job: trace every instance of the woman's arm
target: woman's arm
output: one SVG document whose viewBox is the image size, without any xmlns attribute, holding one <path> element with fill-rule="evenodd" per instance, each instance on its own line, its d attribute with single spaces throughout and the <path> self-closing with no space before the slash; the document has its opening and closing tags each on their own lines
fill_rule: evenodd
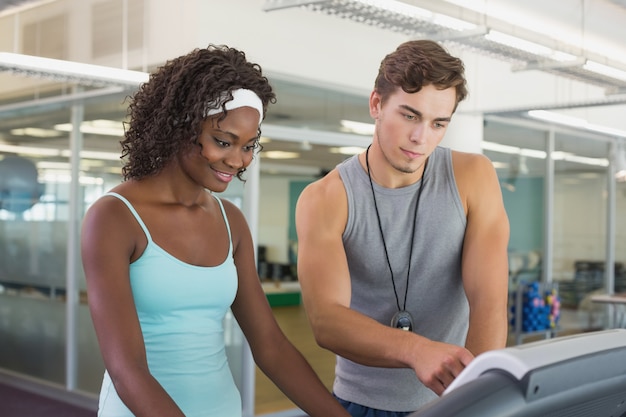
<svg viewBox="0 0 626 417">
<path fill-rule="evenodd" d="M 115 197 L 103 197 L 91 206 L 83 221 L 81 240 L 82 261 L 86 278 L 89 307 L 105 366 L 112 380 L 119 397 L 136 417 L 177 416 L 184 417 L 180 409 L 150 373 L 147 363 L 145 348 L 130 286 L 129 273 L 130 259 L 137 247 L 137 242 L 145 238 L 144 233 L 125 205 Z"/>
<path fill-rule="evenodd" d="M 239 278 L 239 286 L 236 298 L 232 306 L 233 312 L 249 344 L 256 363 L 281 391 L 299 407 L 311 416 L 349 416 L 345 409 L 340 405 L 323 384 L 313 369 L 304 357 L 286 337 L 277 323 L 260 283 L 257 272 L 251 236 L 244 218 L 240 211 L 228 203 L 224 202 L 233 234 L 234 255 Z"/>
</svg>

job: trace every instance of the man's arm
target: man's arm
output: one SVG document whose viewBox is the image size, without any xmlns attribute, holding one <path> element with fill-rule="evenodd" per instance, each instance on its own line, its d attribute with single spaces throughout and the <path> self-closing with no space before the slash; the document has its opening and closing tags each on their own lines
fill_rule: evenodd
<svg viewBox="0 0 626 417">
<path fill-rule="evenodd" d="M 506 347 L 508 329 L 508 260 L 507 249 L 509 238 L 509 223 L 504 207 L 498 178 L 491 162 L 484 156 L 455 153 L 454 166 L 460 193 L 467 211 L 467 225 L 464 243 L 462 266 L 463 281 L 470 308 L 470 320 L 466 346 L 475 356 L 488 350 Z"/>
<path fill-rule="evenodd" d="M 421 381 L 439 395 L 470 361 L 473 357 L 469 352 L 461 347 L 433 341 L 413 333 L 383 325 L 361 313 L 350 309 L 351 285 L 346 255 L 341 237 L 347 221 L 347 200 L 344 188 L 337 171 L 331 171 L 327 176 L 306 188 L 299 198 L 296 209 L 296 224 L 298 236 L 298 275 L 302 290 L 303 302 L 317 342 L 321 346 L 352 361 L 368 366 L 413 368 Z"/>
</svg>

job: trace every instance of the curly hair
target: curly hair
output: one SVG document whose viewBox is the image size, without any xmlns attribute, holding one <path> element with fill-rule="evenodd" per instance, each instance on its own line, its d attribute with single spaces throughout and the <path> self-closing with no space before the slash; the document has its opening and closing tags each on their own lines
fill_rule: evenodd
<svg viewBox="0 0 626 417">
<path fill-rule="evenodd" d="M 124 139 L 120 141 L 124 163 L 122 173 L 124 180 L 137 179 L 156 174 L 174 157 L 194 144 L 199 136 L 205 116 L 207 103 L 216 103 L 223 108 L 218 120 L 223 120 L 227 113 L 224 104 L 232 99 L 232 91 L 241 88 L 252 90 L 258 95 L 262 102 L 265 115 L 269 103 L 274 103 L 276 99 L 273 90 L 258 64 L 247 61 L 244 52 L 227 46 L 210 44 L 207 48 L 195 49 L 190 53 L 168 61 L 149 76 L 149 81 L 143 84 L 131 98 L 128 110 L 129 121 L 126 125 Z"/>
<path fill-rule="evenodd" d="M 464 64 L 460 59 L 452 56 L 439 44 L 430 40 L 413 40 L 402 43 L 394 52 L 389 54 L 382 60 L 375 83 L 375 89 L 380 95 L 383 102 L 399 87 L 407 93 L 415 93 L 420 91 L 423 86 L 432 85 L 441 90 L 453 87 L 456 89 L 456 100 L 455 111 L 459 102 L 465 99 L 468 94 L 464 72 Z"/>
</svg>

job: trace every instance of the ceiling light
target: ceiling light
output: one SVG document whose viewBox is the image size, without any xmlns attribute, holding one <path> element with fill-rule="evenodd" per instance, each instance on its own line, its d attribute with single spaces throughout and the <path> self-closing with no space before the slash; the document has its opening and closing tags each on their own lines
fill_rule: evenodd
<svg viewBox="0 0 626 417">
<path fill-rule="evenodd" d="M 528 111 L 528 115 L 533 118 L 555 123 L 580 129 L 583 129 L 612 136 L 626 138 L 626 131 L 620 129 L 589 123 L 586 119 L 543 110 L 533 110 Z"/>
<path fill-rule="evenodd" d="M 0 144 L 0 152 L 4 152 L 27 156 L 42 157 L 63 157 L 70 158 L 72 153 L 69 149 L 62 149 L 62 150 L 50 148 L 34 147 Z M 96 151 L 90 151 L 84 150 L 79 153 L 81 158 L 89 159 L 110 160 L 120 160 L 120 153 Z"/>
<path fill-rule="evenodd" d="M 98 119 L 96 120 L 81 122 L 80 131 L 83 133 L 120 137 L 124 136 L 124 130 L 122 122 L 109 120 Z M 70 132 L 73 128 L 72 123 L 56 124 L 54 128 L 60 131 Z"/>
<path fill-rule="evenodd" d="M 0 71 L 7 71 L 28 76 L 47 78 L 63 82 L 75 82 L 82 84 L 99 86 L 114 85 L 135 88 L 148 81 L 149 77 L 148 73 L 117 68 L 41 57 L 12 53 L 0 52 Z"/>
<path fill-rule="evenodd" d="M 516 147 L 514 146 L 504 145 L 492 142 L 483 141 L 481 144 L 482 149 L 494 152 L 516 155 L 519 155 L 519 162 L 525 164 L 525 157 L 529 157 L 539 159 L 545 159 L 548 154 L 544 151 Z M 558 161 L 565 161 L 595 166 L 601 166 L 605 167 L 609 165 L 607 158 L 595 158 L 580 156 L 566 152 L 551 152 L 552 159 Z"/>
<path fill-rule="evenodd" d="M 333 147 L 329 148 L 329 152 L 335 154 L 351 155 L 355 155 L 365 151 L 365 148 L 361 147 L 351 146 L 343 146 L 341 147 Z"/>
<path fill-rule="evenodd" d="M 626 71 L 625 71 L 612 67 L 589 60 L 583 65 L 583 69 L 599 74 L 607 76 L 613 78 L 621 80 L 626 81 Z"/>
<path fill-rule="evenodd" d="M 477 25 L 469 22 L 451 17 L 443 14 L 437 13 L 402 2 L 391 0 L 356 0 L 353 2 L 382 9 L 394 13 L 407 16 L 415 19 L 427 21 L 446 28 L 459 31 L 476 29 Z"/>
<path fill-rule="evenodd" d="M 528 115 L 533 118 L 565 125 L 578 128 L 583 127 L 587 124 L 587 120 L 580 118 L 547 111 L 543 110 L 528 110 Z"/>
<path fill-rule="evenodd" d="M 4 152 L 27 156 L 59 156 L 61 152 L 57 149 L 45 148 L 22 146 L 19 146 L 6 144 L 0 144 L 0 152 Z"/>
<path fill-rule="evenodd" d="M 11 135 L 16 136 L 28 136 L 41 138 L 58 137 L 62 135 L 56 130 L 28 127 L 24 128 L 19 128 L 10 130 Z"/>
<path fill-rule="evenodd" d="M 353 121 L 349 120 L 341 120 L 341 131 L 363 135 L 367 135 L 370 136 L 374 134 L 375 130 L 375 125 L 370 123 L 366 123 Z"/>
<path fill-rule="evenodd" d="M 41 181 L 45 183 L 59 184 L 62 183 L 71 183 L 72 178 L 69 171 L 64 171 L 62 170 L 58 172 L 50 171 L 43 174 L 39 179 Z M 104 180 L 100 177 L 96 177 L 88 176 L 83 174 L 79 176 L 79 183 L 82 185 L 100 185 L 104 183 Z"/>
<path fill-rule="evenodd" d="M 555 160 L 565 161 L 587 165 L 598 166 L 605 167 L 609 165 L 608 159 L 604 158 L 595 158 L 580 156 L 571 153 L 565 152 L 552 152 L 552 159 Z"/>
<path fill-rule="evenodd" d="M 483 141 L 481 144 L 482 149 L 494 152 L 517 155 L 539 159 L 545 159 L 547 155 L 545 151 L 537 150 L 533 149 L 523 148 L 492 142 L 487 141 Z"/>
<path fill-rule="evenodd" d="M 496 161 L 492 161 L 492 164 L 495 169 L 502 169 L 509 168 L 509 163 Z"/>
<path fill-rule="evenodd" d="M 560 62 L 573 61 L 577 59 L 577 57 L 573 55 L 554 50 L 548 47 L 497 31 L 493 30 L 489 30 L 487 34 L 484 35 L 485 39 L 507 46 L 536 55 L 556 60 Z"/>
<path fill-rule="evenodd" d="M 529 22 L 520 15 L 497 17 L 511 24 L 510 34 L 491 29 L 485 24 L 475 24 L 476 16 L 465 13 L 468 9 L 482 14 L 481 22 L 487 22 L 494 15 L 488 14 L 483 0 L 470 1 L 448 0 L 458 5 L 456 9 L 448 8 L 454 16 L 469 16 L 465 19 L 458 19 L 408 4 L 408 1 L 380 0 L 265 0 L 262 7 L 264 11 L 271 11 L 299 7 L 383 29 L 401 33 L 409 36 L 432 39 L 444 44 L 448 43 L 514 64 L 518 69 L 529 70 L 534 69 L 602 87 L 610 94 L 626 90 L 626 71 L 604 66 L 595 69 L 592 62 L 586 71 L 582 66 L 587 59 L 581 45 L 568 45 L 569 37 L 564 41 L 554 42 L 555 48 L 550 47 L 511 35 L 519 29 L 526 30 L 530 28 L 536 33 L 547 39 L 555 39 L 555 36 L 537 31 L 533 26 L 536 22 Z M 562 51 L 573 50 L 582 51 L 578 56 Z"/>
<path fill-rule="evenodd" d="M 41 160 L 43 161 L 38 161 L 37 160 L 36 165 L 38 169 L 47 170 L 60 170 L 69 171 L 71 168 L 70 163 L 68 162 L 51 161 Z"/>
<path fill-rule="evenodd" d="M 485 150 L 496 152 L 512 154 L 520 154 L 520 148 L 518 147 L 496 143 L 495 142 L 481 141 L 481 148 Z"/>
<path fill-rule="evenodd" d="M 263 11 L 270 11 L 293 7 L 301 6 L 311 10 L 316 11 L 385 29 L 407 34 L 424 33 L 432 33 L 438 30 L 447 30 L 464 31 L 476 29 L 477 25 L 466 21 L 418 7 L 400 1 L 390 0 L 313 0 L 304 2 L 288 0 L 266 0 L 263 7 Z"/>
<path fill-rule="evenodd" d="M 271 159 L 295 159 L 300 157 L 300 154 L 296 152 L 276 151 L 263 151 L 259 154 L 263 157 Z"/>
<path fill-rule="evenodd" d="M 122 154 L 114 152 L 95 151 L 81 150 L 80 155 L 81 159 L 91 159 L 102 160 L 119 161 Z M 67 150 L 61 151 L 61 156 L 68 157 L 68 159 L 71 155 L 71 151 Z"/>
</svg>

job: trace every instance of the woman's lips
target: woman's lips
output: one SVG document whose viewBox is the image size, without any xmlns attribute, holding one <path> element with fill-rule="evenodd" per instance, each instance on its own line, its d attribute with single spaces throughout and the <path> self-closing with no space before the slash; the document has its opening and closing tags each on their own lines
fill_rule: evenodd
<svg viewBox="0 0 626 417">
<path fill-rule="evenodd" d="M 232 181 L 232 180 L 235 175 L 235 174 L 223 172 L 222 171 L 214 170 L 217 176 L 220 180 L 224 182 L 228 182 Z"/>
</svg>

